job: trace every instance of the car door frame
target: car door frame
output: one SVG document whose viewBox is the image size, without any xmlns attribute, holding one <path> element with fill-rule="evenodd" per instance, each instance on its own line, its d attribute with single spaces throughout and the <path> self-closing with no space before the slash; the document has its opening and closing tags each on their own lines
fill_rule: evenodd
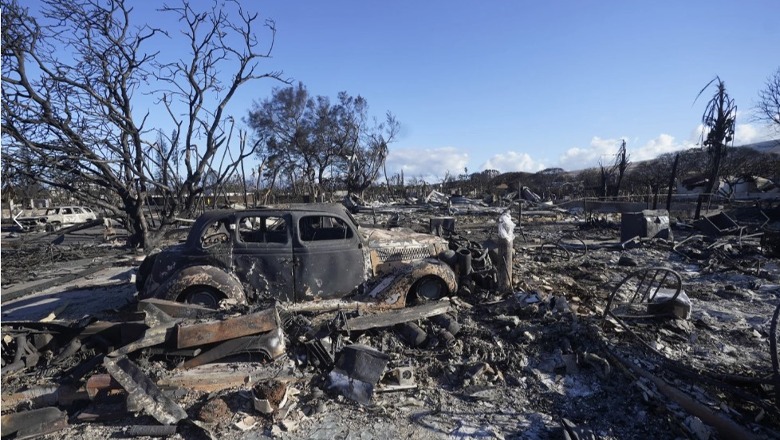
<svg viewBox="0 0 780 440">
<path fill-rule="evenodd" d="M 265 297 L 271 297 L 283 302 L 292 302 L 295 297 L 294 292 L 295 278 L 293 264 L 292 216 L 288 212 L 264 210 L 262 211 L 248 211 L 237 213 L 233 224 L 236 230 L 232 231 L 233 242 L 232 269 L 244 286 L 247 296 L 257 299 Z M 285 231 L 287 239 L 286 243 L 246 241 L 242 240 L 240 230 L 241 222 L 250 217 L 276 217 L 284 219 L 286 223 Z"/>
<path fill-rule="evenodd" d="M 337 298 L 345 296 L 365 281 L 365 259 L 362 241 L 357 230 L 351 222 L 343 216 L 329 212 L 311 212 L 301 211 L 293 214 L 295 231 L 293 243 L 293 253 L 295 265 L 295 298 L 297 302 Z M 318 241 L 307 241 L 301 229 L 301 219 L 312 216 L 334 218 L 339 220 L 349 231 L 344 239 L 329 239 Z"/>
<path fill-rule="evenodd" d="M 78 215 L 72 207 L 69 206 L 60 208 L 61 220 L 62 225 L 69 225 L 78 223 Z M 65 213 L 66 209 L 70 211 L 70 213 Z"/>
</svg>

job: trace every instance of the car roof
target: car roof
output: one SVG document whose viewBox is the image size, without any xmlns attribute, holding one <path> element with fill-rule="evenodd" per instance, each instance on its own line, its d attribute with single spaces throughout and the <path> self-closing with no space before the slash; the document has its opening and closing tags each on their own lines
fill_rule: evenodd
<svg viewBox="0 0 780 440">
<path fill-rule="evenodd" d="M 266 205 L 254 208 L 246 209 L 217 209 L 206 211 L 198 217 L 192 226 L 191 231 L 202 231 L 204 227 L 222 219 L 229 218 L 236 215 L 260 215 L 269 211 L 276 212 L 285 212 L 308 213 L 316 214 L 320 213 L 338 214 L 350 220 L 353 224 L 353 226 L 358 227 L 357 223 L 346 208 L 340 204 L 317 203 L 313 204 L 288 204 Z M 199 232 L 196 237 L 191 234 L 187 241 L 191 245 L 195 245 L 200 241 Z"/>
<path fill-rule="evenodd" d="M 218 209 L 206 211 L 198 217 L 198 222 L 202 218 L 206 218 L 213 221 L 234 214 L 242 214 L 261 213 L 269 211 L 297 212 L 328 213 L 333 213 L 346 215 L 349 211 L 342 204 L 329 204 L 325 203 L 313 204 L 301 204 L 288 204 L 266 205 L 245 209 Z"/>
</svg>

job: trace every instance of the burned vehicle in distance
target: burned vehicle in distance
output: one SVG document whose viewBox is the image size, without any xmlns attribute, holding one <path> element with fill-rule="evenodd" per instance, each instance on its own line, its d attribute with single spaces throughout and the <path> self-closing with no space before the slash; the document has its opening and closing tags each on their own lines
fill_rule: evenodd
<svg viewBox="0 0 780 440">
<path fill-rule="evenodd" d="M 83 206 L 61 206 L 46 209 L 45 213 L 41 215 L 33 215 L 19 218 L 15 220 L 18 226 L 25 232 L 41 231 L 44 230 L 48 232 L 56 231 L 66 226 L 94 221 L 98 218 L 95 212 L 90 208 Z"/>
<path fill-rule="evenodd" d="M 458 288 L 453 268 L 436 257 L 448 252 L 448 243 L 440 237 L 408 231 L 396 231 L 361 227 L 342 205 L 306 205 L 300 206 L 268 207 L 248 210 L 218 210 L 206 212 L 195 221 L 185 242 L 147 256 L 139 268 L 136 280 L 140 298 L 152 297 L 216 307 L 223 298 L 251 304 L 266 300 L 293 303 L 342 299 L 351 294 L 385 305 L 389 308 L 404 307 L 407 303 L 439 298 L 452 293 Z"/>
</svg>

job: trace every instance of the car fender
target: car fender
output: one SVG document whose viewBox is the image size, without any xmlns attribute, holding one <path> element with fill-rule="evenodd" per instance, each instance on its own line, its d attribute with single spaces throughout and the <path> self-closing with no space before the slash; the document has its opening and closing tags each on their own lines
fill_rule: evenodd
<svg viewBox="0 0 780 440">
<path fill-rule="evenodd" d="M 457 277 L 449 265 L 435 258 L 427 258 L 412 262 L 397 269 L 390 274 L 384 277 L 369 291 L 368 296 L 374 300 L 392 307 L 405 307 L 408 293 L 415 282 L 427 276 L 435 276 L 444 281 L 451 295 L 458 289 Z"/>
<path fill-rule="evenodd" d="M 239 303 L 246 303 L 246 297 L 242 285 L 236 277 L 215 266 L 201 265 L 187 267 L 179 271 L 171 278 L 166 281 L 158 288 L 153 296 L 163 299 L 174 301 L 188 288 L 194 286 L 206 286 L 211 287 L 223 293 L 229 298 L 234 299 Z"/>
</svg>

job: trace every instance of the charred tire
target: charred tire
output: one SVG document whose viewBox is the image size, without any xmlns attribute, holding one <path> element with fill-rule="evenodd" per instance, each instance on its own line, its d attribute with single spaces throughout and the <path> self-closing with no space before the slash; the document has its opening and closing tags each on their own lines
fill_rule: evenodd
<svg viewBox="0 0 780 440">
<path fill-rule="evenodd" d="M 449 291 L 447 284 L 440 278 L 436 276 L 424 276 L 413 284 L 409 292 L 408 298 L 411 305 L 415 305 L 423 303 L 427 301 L 434 301 L 446 296 Z"/>
<path fill-rule="evenodd" d="M 46 232 L 52 232 L 57 231 L 61 229 L 61 223 L 57 222 L 48 223 L 45 227 Z"/>
<path fill-rule="evenodd" d="M 221 300 L 226 296 L 216 289 L 209 286 L 194 286 L 187 289 L 179 296 L 178 301 L 186 303 L 200 305 L 208 308 L 217 309 Z"/>
<path fill-rule="evenodd" d="M 156 258 L 158 254 L 154 254 L 146 257 L 142 262 L 137 271 L 136 276 L 135 283 L 137 291 L 141 292 L 150 274 Z"/>
</svg>

